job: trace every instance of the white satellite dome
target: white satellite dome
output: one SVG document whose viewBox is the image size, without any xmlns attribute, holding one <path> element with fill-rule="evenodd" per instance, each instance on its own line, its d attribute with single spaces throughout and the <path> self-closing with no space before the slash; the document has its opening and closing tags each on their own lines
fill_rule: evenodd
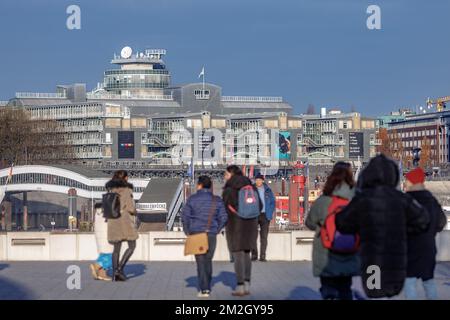
<svg viewBox="0 0 450 320">
<path fill-rule="evenodd" d="M 121 53 L 121 57 L 125 59 L 127 59 L 131 57 L 132 53 L 132 48 L 128 46 L 124 46 L 126 47 L 122 48 Z"/>
</svg>

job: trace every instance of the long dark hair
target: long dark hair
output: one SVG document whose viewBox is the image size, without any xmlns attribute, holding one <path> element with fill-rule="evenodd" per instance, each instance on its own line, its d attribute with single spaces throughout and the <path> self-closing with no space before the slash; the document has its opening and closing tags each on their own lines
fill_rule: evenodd
<svg viewBox="0 0 450 320">
<path fill-rule="evenodd" d="M 112 179 L 114 180 L 118 180 L 125 181 L 125 178 L 129 176 L 128 175 L 127 171 L 123 170 L 119 170 L 115 172 Z"/>
<path fill-rule="evenodd" d="M 243 174 L 242 170 L 236 165 L 231 165 L 227 167 L 226 170 L 227 171 L 233 175 L 238 175 L 242 176 Z"/>
<path fill-rule="evenodd" d="M 334 166 L 332 171 L 330 175 L 328 176 L 327 180 L 323 189 L 323 194 L 330 197 L 337 186 L 344 182 L 350 186 L 351 188 L 354 187 L 355 183 L 351 169 L 351 164 L 344 162 L 337 162 Z"/>
</svg>

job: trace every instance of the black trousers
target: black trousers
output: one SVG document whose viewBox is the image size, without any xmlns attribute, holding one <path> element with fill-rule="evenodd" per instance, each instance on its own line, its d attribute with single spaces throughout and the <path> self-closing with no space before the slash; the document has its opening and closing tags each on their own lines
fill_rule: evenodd
<svg viewBox="0 0 450 320">
<path fill-rule="evenodd" d="M 199 255 L 195 255 L 197 266 L 197 270 L 199 287 L 200 291 L 207 291 L 205 290 L 211 291 L 211 286 L 212 274 L 213 270 L 212 261 L 216 247 L 216 234 L 208 234 L 208 250 L 205 254 Z"/>
<path fill-rule="evenodd" d="M 127 262 L 128 262 L 132 255 L 136 247 L 136 241 L 134 240 L 129 240 L 131 241 L 127 241 L 128 245 L 128 247 L 124 253 L 119 263 L 122 241 L 112 243 L 114 247 L 112 256 L 113 270 L 114 273 L 118 271 L 122 272 Z"/>
<path fill-rule="evenodd" d="M 261 260 L 266 258 L 266 254 L 268 239 L 270 220 L 268 220 L 265 213 L 261 213 L 258 219 L 258 223 L 260 228 L 260 256 Z M 256 249 L 252 251 L 252 258 L 256 259 L 258 256 L 258 250 Z"/>
<path fill-rule="evenodd" d="M 321 286 L 320 291 L 323 299 L 328 300 L 352 300 L 353 296 L 351 288 L 352 284 L 352 276 L 342 276 L 340 277 L 320 277 Z"/>
<path fill-rule="evenodd" d="M 244 285 L 246 281 L 247 282 L 251 282 L 251 271 L 252 267 L 251 256 L 251 252 L 249 251 L 236 251 L 238 252 L 233 252 L 234 261 L 234 265 L 237 281 L 237 285 Z"/>
</svg>

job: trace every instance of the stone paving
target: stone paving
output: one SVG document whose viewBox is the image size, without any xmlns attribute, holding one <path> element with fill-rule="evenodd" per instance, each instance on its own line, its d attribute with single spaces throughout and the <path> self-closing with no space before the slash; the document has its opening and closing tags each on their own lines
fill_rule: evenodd
<svg viewBox="0 0 450 320">
<path fill-rule="evenodd" d="M 197 288 L 196 269 L 195 262 L 133 262 L 125 269 L 130 278 L 127 282 L 114 283 L 92 280 L 88 266 L 90 262 L 6 262 L 0 264 L 0 299 L 41 299 L 45 300 L 74 299 L 92 300 L 97 299 L 172 299 L 180 300 L 191 299 L 196 299 Z M 254 262 L 253 267 L 252 294 L 248 299 L 276 300 L 283 299 L 321 299 L 318 292 L 319 280 L 311 275 L 311 262 Z M 222 299 L 231 300 L 238 299 L 230 296 L 235 283 L 232 263 L 216 262 L 214 266 L 213 283 L 213 291 L 210 299 Z M 436 271 L 436 278 L 440 299 L 450 299 L 450 263 L 438 263 Z M 69 265 L 79 266 L 81 271 L 81 289 L 68 290 L 66 282 L 69 275 L 66 271 Z M 364 299 L 359 278 L 354 278 L 353 285 L 356 298 Z M 404 299 L 402 294 L 395 299 Z"/>
</svg>

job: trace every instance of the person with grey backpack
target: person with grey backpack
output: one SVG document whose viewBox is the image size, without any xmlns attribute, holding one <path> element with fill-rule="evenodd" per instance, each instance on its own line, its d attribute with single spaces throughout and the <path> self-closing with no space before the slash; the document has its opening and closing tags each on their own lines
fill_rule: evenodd
<svg viewBox="0 0 450 320">
<path fill-rule="evenodd" d="M 225 175 L 226 184 L 225 184 L 222 196 L 228 216 L 228 221 L 226 227 L 226 236 L 229 249 L 233 256 L 234 261 L 234 265 L 237 281 L 237 285 L 236 290 L 231 294 L 234 296 L 242 297 L 250 294 L 251 270 L 251 252 L 256 249 L 258 230 L 258 218 L 262 208 L 261 202 L 259 198 L 258 192 L 251 182 L 249 178 L 244 176 L 240 168 L 234 164 L 226 168 Z"/>
</svg>

